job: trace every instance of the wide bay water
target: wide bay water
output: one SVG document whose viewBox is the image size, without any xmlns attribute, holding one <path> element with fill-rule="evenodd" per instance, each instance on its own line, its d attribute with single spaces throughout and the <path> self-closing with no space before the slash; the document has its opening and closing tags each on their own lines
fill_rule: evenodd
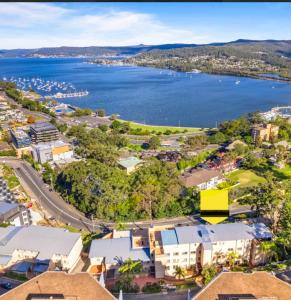
<svg viewBox="0 0 291 300">
<path fill-rule="evenodd" d="M 104 108 L 108 114 L 118 113 L 123 119 L 141 122 L 146 124 L 205 127 L 212 127 L 223 120 L 232 119 L 249 112 L 256 111 L 266 111 L 277 105 L 291 105 L 291 84 L 233 76 L 226 76 L 202 74 L 190 74 L 150 68 L 123 66 L 102 66 L 86 63 L 86 59 L 20 58 L 0 58 L 0 77 L 23 77 L 28 78 L 39 77 L 45 80 L 52 80 L 74 84 L 77 90 L 88 90 L 89 95 L 84 97 L 60 99 L 59 101 L 81 107 L 98 108 Z"/>
</svg>

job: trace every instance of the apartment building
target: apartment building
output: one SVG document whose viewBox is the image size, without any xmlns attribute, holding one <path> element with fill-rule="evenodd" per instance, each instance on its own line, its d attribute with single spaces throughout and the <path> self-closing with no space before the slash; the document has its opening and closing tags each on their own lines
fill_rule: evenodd
<svg viewBox="0 0 291 300">
<path fill-rule="evenodd" d="M 60 140 L 57 140 L 59 141 L 55 141 L 46 143 L 41 143 L 34 145 L 32 145 L 32 153 L 34 160 L 42 164 L 48 161 L 61 161 L 61 160 L 65 161 L 69 160 L 73 158 L 73 151 L 68 143 L 66 143 Z"/>
<path fill-rule="evenodd" d="M 10 129 L 10 134 L 12 142 L 12 145 L 16 152 L 18 158 L 20 158 L 23 156 L 21 155 L 29 154 L 31 153 L 31 149 L 30 144 L 31 146 L 31 140 L 29 136 L 24 130 L 20 129 Z"/>
<path fill-rule="evenodd" d="M 38 122 L 30 126 L 30 133 L 32 141 L 35 144 L 47 142 L 55 141 L 59 139 L 59 132 L 55 126 L 48 122 Z"/>
<path fill-rule="evenodd" d="M 188 269 L 194 266 L 199 269 L 208 264 L 222 264 L 226 262 L 228 253 L 233 251 L 239 255 L 238 262 L 251 262 L 253 265 L 259 263 L 262 257 L 258 252 L 259 250 L 258 241 L 263 240 L 268 240 L 272 238 L 272 234 L 265 225 L 260 223 L 252 225 L 247 225 L 243 223 L 231 223 L 227 224 L 205 225 L 176 227 L 171 229 L 157 230 L 154 228 L 149 229 L 150 245 L 150 251 L 154 261 L 155 267 L 155 274 L 157 278 L 161 278 L 174 275 L 176 266 Z"/>
<path fill-rule="evenodd" d="M 82 241 L 80 233 L 72 233 L 62 228 L 56 228 L 41 226 L 34 226 L 9 226 L 5 228 L 0 228 L 0 267 L 3 269 L 10 269 L 18 273 L 25 273 L 30 270 L 39 273 L 48 270 L 53 270 L 57 267 L 60 269 L 70 271 L 78 261 L 82 250 Z"/>
<path fill-rule="evenodd" d="M 251 133 L 254 140 L 254 141 L 263 142 L 267 142 L 274 138 L 277 138 L 279 130 L 279 126 L 278 126 L 271 124 L 266 124 L 262 125 L 258 125 L 254 126 Z"/>
<path fill-rule="evenodd" d="M 234 251 L 239 257 L 236 262 L 249 262 L 255 265 L 262 261 L 263 258 L 261 254 L 259 245 L 261 240 L 268 240 L 272 238 L 272 234 L 264 224 L 259 223 L 252 225 L 247 225 L 243 223 L 231 223 L 227 224 L 206 225 L 188 226 L 180 226 L 172 228 L 167 228 L 163 226 L 157 226 L 146 229 L 131 231 L 115 231 L 104 239 L 92 241 L 89 256 L 91 265 L 88 270 L 91 274 L 98 275 L 104 272 L 107 274 L 107 278 L 118 276 L 119 263 L 129 258 L 142 261 L 143 265 L 145 271 L 155 274 L 155 278 L 163 278 L 166 276 L 174 276 L 176 267 L 179 266 L 186 270 L 195 268 L 199 270 L 205 265 L 210 264 L 224 264 L 227 260 L 228 253 Z"/>
<path fill-rule="evenodd" d="M 118 274 L 118 269 L 120 265 L 120 262 L 124 261 L 129 258 L 135 261 L 141 260 L 145 271 L 149 271 L 150 265 L 148 230 L 146 229 L 140 229 L 142 230 L 122 231 L 118 231 L 114 230 L 113 233 L 106 236 L 102 239 L 94 240 L 92 241 L 89 254 L 90 264 L 88 271 L 90 274 L 97 276 L 104 272 L 106 273 L 107 278 L 115 278 Z"/>
</svg>

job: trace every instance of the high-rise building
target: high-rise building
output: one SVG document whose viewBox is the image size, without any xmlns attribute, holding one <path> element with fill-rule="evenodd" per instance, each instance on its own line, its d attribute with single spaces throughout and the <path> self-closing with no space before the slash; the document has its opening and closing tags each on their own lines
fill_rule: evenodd
<svg viewBox="0 0 291 300">
<path fill-rule="evenodd" d="M 37 144 L 39 143 L 55 141 L 59 139 L 59 132 L 55 126 L 48 122 L 40 122 L 33 124 L 30 128 L 30 132 L 31 138 L 33 143 Z"/>
</svg>

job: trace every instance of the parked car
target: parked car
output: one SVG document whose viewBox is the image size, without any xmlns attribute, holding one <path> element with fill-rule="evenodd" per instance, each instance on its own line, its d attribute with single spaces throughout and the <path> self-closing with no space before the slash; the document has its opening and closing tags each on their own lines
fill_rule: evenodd
<svg viewBox="0 0 291 300">
<path fill-rule="evenodd" d="M 0 284 L 1 287 L 7 290 L 13 289 L 12 288 L 12 284 L 9 282 L 4 282 Z"/>
</svg>

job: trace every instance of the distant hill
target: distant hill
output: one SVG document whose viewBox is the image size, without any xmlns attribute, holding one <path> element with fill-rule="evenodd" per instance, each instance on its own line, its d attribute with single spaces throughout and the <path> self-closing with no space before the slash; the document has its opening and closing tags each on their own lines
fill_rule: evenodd
<svg viewBox="0 0 291 300">
<path fill-rule="evenodd" d="M 96 46 L 84 47 L 68 47 L 64 46 L 60 47 L 45 48 L 33 49 L 20 49 L 4 50 L 0 50 L 0 57 L 65 57 L 86 57 L 109 56 L 130 56 L 149 51 L 154 50 L 162 50 L 182 48 L 191 47 L 195 47 L 195 44 L 165 44 L 161 45 L 142 45 L 118 47 L 100 47 Z"/>
<path fill-rule="evenodd" d="M 240 39 L 235 41 L 224 43 L 213 43 L 201 45 L 202 44 L 185 44 L 177 43 L 173 44 L 151 45 L 143 45 L 108 47 L 91 46 L 89 47 L 53 47 L 49 48 L 27 49 L 0 50 L 0 57 L 86 57 L 109 56 L 131 56 L 151 52 L 168 54 L 172 53 L 185 55 L 197 51 L 200 53 L 206 49 L 210 50 L 219 47 L 224 47 L 221 49 L 226 49 L 227 46 L 238 51 L 261 51 L 267 51 L 277 55 L 284 55 L 290 57 L 291 55 L 291 41 L 271 40 L 260 41 L 254 40 Z M 193 49 L 199 49 L 193 52 Z M 186 52 L 185 49 L 189 49 Z"/>
</svg>

